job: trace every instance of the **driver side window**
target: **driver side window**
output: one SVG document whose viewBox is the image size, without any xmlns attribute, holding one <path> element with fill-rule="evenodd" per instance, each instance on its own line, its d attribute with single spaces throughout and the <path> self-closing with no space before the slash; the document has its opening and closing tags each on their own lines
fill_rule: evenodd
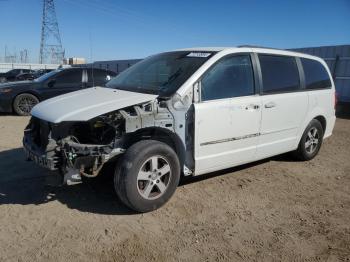
<svg viewBox="0 0 350 262">
<path fill-rule="evenodd" d="M 223 58 L 207 71 L 201 82 L 201 100 L 206 101 L 243 96 L 254 95 L 254 78 L 251 60 L 249 54 L 245 54 L 243 55 L 236 55 Z"/>
</svg>

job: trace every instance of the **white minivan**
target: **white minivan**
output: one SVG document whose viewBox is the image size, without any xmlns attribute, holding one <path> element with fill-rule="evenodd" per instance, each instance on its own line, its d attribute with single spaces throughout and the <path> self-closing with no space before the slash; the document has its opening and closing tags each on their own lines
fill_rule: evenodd
<svg viewBox="0 0 350 262">
<path fill-rule="evenodd" d="M 167 52 L 151 56 L 129 68 L 108 83 L 107 88 L 95 87 L 71 93 L 44 101 L 33 108 L 32 117 L 24 133 L 23 143 L 27 157 L 42 166 L 61 174 L 63 183 L 72 184 L 81 182 L 82 177 L 96 177 L 107 162 L 115 163 L 114 182 L 116 193 L 124 204 L 138 212 L 147 212 L 158 208 L 168 201 L 175 191 L 181 176 L 195 176 L 240 165 L 291 151 L 299 160 L 309 160 L 316 156 L 324 138 L 331 136 L 335 121 L 335 88 L 328 67 L 322 59 L 309 55 L 281 50 L 243 46 L 231 48 L 194 48 Z"/>
</svg>

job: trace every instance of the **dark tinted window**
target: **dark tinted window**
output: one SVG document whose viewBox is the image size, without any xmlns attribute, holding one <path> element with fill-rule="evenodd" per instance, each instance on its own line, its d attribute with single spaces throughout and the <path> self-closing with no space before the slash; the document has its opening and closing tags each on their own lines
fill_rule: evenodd
<svg viewBox="0 0 350 262">
<path fill-rule="evenodd" d="M 94 70 L 92 76 L 92 69 L 88 70 L 88 74 L 89 82 L 94 82 L 95 85 L 101 85 L 103 86 L 116 75 L 115 73 L 107 70 Z"/>
<path fill-rule="evenodd" d="M 82 82 L 82 70 L 65 70 L 62 72 L 56 78 L 56 83 L 59 84 L 77 84 Z"/>
<path fill-rule="evenodd" d="M 284 56 L 266 55 L 259 55 L 259 59 L 262 73 L 263 85 L 263 93 L 269 93 L 291 91 L 296 90 L 300 88 L 299 74 L 295 58 L 291 57 Z"/>
<path fill-rule="evenodd" d="M 224 58 L 217 63 L 206 73 L 201 82 L 201 95 L 203 101 L 226 98 L 238 97 L 239 96 L 245 96 L 254 94 L 254 83 L 253 72 L 250 57 L 249 55 L 239 55 L 235 56 Z"/>
<path fill-rule="evenodd" d="M 331 87 L 331 82 L 328 74 L 325 68 L 320 62 L 313 60 L 309 59 L 301 58 L 301 60 L 303 67 L 305 77 L 306 87 L 308 89 L 312 89 L 327 88 Z"/>
<path fill-rule="evenodd" d="M 21 73 L 21 69 L 13 69 L 9 71 L 6 73 L 9 75 L 16 75 Z"/>
</svg>

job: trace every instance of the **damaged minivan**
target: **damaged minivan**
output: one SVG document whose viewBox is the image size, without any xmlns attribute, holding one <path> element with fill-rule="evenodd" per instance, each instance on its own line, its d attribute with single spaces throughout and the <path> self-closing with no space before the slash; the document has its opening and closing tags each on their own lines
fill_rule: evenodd
<svg viewBox="0 0 350 262">
<path fill-rule="evenodd" d="M 115 191 L 122 202 L 130 208 L 140 212 L 147 212 L 158 208 L 167 202 L 175 191 L 181 176 L 195 176 L 255 161 L 291 151 L 299 160 L 310 160 L 318 153 L 323 139 L 331 135 L 335 121 L 335 93 L 333 81 L 328 68 L 322 59 L 308 55 L 281 50 L 244 46 L 233 48 L 196 48 L 162 53 L 147 58 L 131 67 L 107 83 L 107 88 L 95 87 L 52 98 L 36 105 L 31 112 L 32 117 L 24 132 L 23 144 L 27 158 L 46 168 L 56 171 L 62 178 L 63 183 L 70 184 L 81 182 L 82 177 L 92 178 L 98 176 L 106 163 L 113 162 L 115 167 L 114 180 Z"/>
</svg>

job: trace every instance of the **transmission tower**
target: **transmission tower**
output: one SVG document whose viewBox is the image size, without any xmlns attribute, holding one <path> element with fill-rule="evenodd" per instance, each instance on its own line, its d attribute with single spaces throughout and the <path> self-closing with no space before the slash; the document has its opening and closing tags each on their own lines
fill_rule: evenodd
<svg viewBox="0 0 350 262">
<path fill-rule="evenodd" d="M 22 50 L 20 52 L 20 62 L 23 63 L 28 63 L 28 50 L 26 49 Z"/>
<path fill-rule="evenodd" d="M 40 53 L 39 62 L 40 64 L 46 63 L 61 64 L 64 57 L 64 52 L 61 41 L 55 9 L 54 0 L 43 0 L 42 26 L 41 33 Z"/>
</svg>

